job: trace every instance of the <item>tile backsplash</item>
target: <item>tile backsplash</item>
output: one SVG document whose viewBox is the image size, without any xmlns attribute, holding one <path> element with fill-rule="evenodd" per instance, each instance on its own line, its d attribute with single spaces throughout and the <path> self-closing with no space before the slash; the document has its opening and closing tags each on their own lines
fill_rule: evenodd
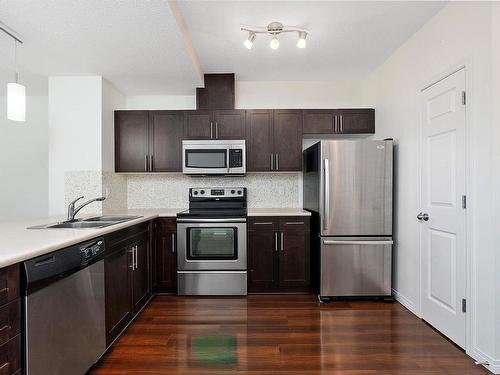
<svg viewBox="0 0 500 375">
<path fill-rule="evenodd" d="M 277 173 L 273 174 L 263 173 L 250 173 L 243 177 L 191 177 L 180 174 L 146 175 L 127 175 L 127 200 L 129 208 L 180 208 L 188 206 L 188 188 L 193 187 L 224 187 L 235 186 L 247 187 L 248 193 L 248 206 L 254 208 L 263 208 L 276 207 L 291 208 L 302 207 L 301 196 L 301 173 Z"/>
</svg>

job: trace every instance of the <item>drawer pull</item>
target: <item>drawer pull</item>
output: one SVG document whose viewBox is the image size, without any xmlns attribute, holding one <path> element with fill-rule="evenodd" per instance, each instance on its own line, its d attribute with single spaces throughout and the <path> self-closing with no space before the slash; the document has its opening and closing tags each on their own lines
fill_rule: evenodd
<svg viewBox="0 0 500 375">
<path fill-rule="evenodd" d="M 1 366 L 0 367 L 0 371 L 1 371 L 6 368 L 6 367 L 10 365 L 10 364 L 11 363 L 7 362 L 5 363 Z"/>
<path fill-rule="evenodd" d="M 5 287 L 1 289 L 0 290 L 0 294 L 4 293 L 8 293 L 9 289 L 9 287 Z"/>
<path fill-rule="evenodd" d="M 255 222 L 254 225 L 271 225 L 274 223 L 270 222 Z"/>
<path fill-rule="evenodd" d="M 285 225 L 304 225 L 304 222 L 286 222 Z"/>
<path fill-rule="evenodd" d="M 1 329 L 0 327 L 0 332 L 3 332 L 5 330 L 11 330 L 12 327 L 9 325 L 4 325 Z"/>
</svg>

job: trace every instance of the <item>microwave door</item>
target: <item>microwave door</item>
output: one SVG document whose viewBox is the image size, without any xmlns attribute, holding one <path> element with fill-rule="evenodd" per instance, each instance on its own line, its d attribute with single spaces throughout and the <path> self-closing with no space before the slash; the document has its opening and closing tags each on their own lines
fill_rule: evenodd
<svg viewBox="0 0 500 375">
<path fill-rule="evenodd" d="M 228 149 L 220 145 L 207 145 L 202 148 L 200 147 L 185 147 L 183 155 L 183 172 L 189 174 L 225 174 L 229 172 L 228 157 Z"/>
</svg>

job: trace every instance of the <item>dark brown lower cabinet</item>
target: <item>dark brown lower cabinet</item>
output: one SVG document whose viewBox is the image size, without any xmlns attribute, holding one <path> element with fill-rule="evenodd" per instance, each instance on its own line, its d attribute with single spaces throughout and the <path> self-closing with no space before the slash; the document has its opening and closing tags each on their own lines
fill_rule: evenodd
<svg viewBox="0 0 500 375">
<path fill-rule="evenodd" d="M 157 231 L 156 238 L 155 267 L 155 292 L 164 293 L 176 293 L 177 287 L 177 258 L 176 235 L 176 218 L 158 218 L 156 224 Z"/>
<path fill-rule="evenodd" d="M 249 277 L 248 292 L 253 293 L 278 292 L 307 292 L 310 288 L 310 228 L 309 217 L 250 217 L 248 225 L 248 253 Z"/>
<path fill-rule="evenodd" d="M 0 375 L 9 375 L 20 374 L 21 368 L 21 300 L 19 299 L 20 293 L 20 274 L 19 263 L 0 269 L 0 338 Z"/>
<path fill-rule="evenodd" d="M 144 223 L 121 231 L 106 238 L 105 277 L 106 301 L 106 341 L 109 346 L 138 312 L 143 308 L 152 295 L 151 280 L 151 249 L 150 232 L 152 228 L 150 223 Z"/>
<path fill-rule="evenodd" d="M 19 334 L 0 347 L 0 375 L 11 375 L 20 373 L 21 365 L 21 335 Z"/>
</svg>

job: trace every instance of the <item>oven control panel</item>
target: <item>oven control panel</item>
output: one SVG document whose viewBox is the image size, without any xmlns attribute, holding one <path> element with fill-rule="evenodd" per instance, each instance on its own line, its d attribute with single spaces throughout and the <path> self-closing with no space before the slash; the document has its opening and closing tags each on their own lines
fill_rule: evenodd
<svg viewBox="0 0 500 375">
<path fill-rule="evenodd" d="M 190 188 L 190 197 L 205 198 L 229 198 L 236 197 L 234 198 L 246 197 L 246 188 L 242 187 L 232 187 L 228 188 Z"/>
</svg>

